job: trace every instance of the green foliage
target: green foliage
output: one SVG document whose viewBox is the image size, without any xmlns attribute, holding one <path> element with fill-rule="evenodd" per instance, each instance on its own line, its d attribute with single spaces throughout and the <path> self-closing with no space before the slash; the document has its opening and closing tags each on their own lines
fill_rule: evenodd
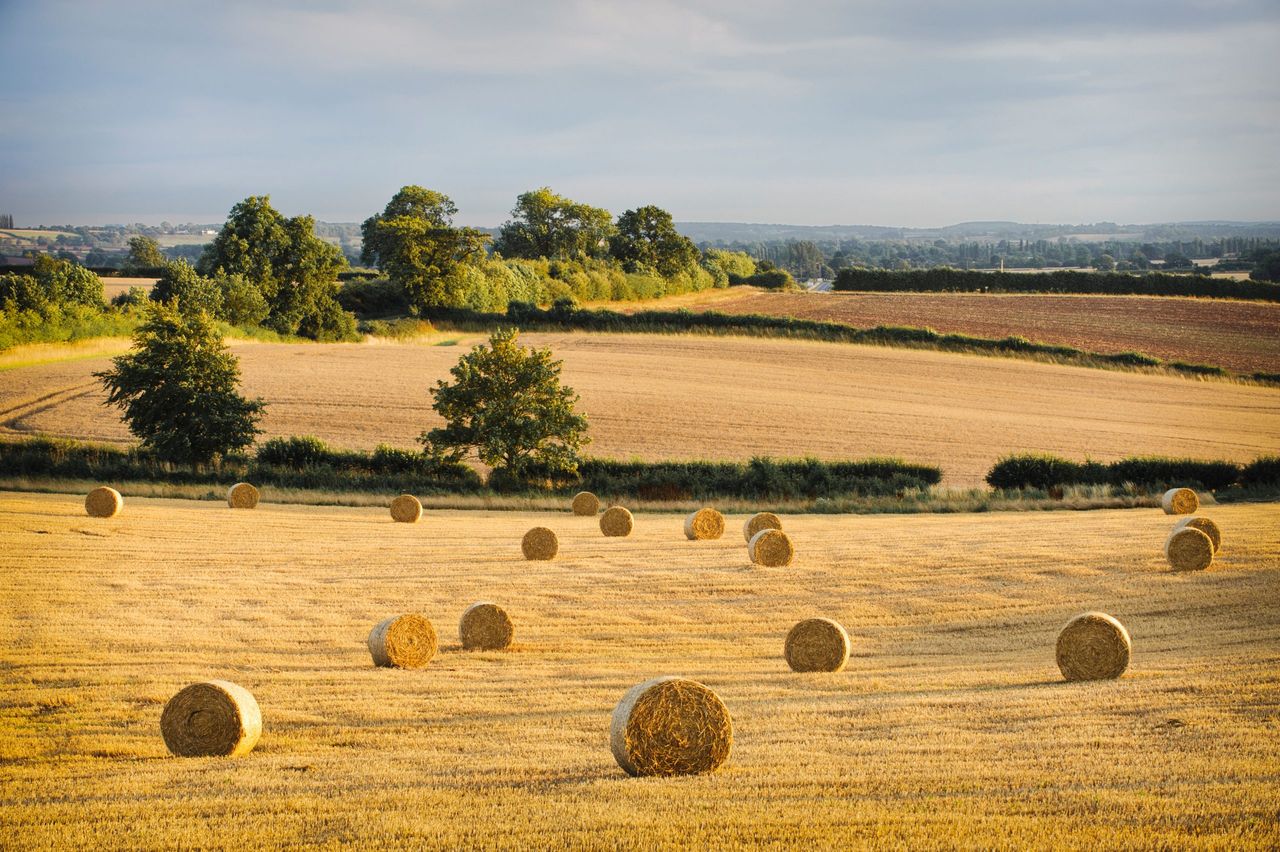
<svg viewBox="0 0 1280 852">
<path fill-rule="evenodd" d="M 233 326 L 256 326 L 262 323 L 269 313 L 270 309 L 261 290 L 244 276 L 237 274 L 230 275 L 223 274 L 215 276 L 214 281 L 221 294 L 221 318 Z"/>
<path fill-rule="evenodd" d="M 606 210 L 579 203 L 554 193 L 547 187 L 520 194 L 511 213 L 513 219 L 503 225 L 494 246 L 494 250 L 507 257 L 532 259 L 573 260 L 605 256 L 608 252 L 608 244 L 614 230 L 611 214 Z"/>
<path fill-rule="evenodd" d="M 0 311 L 0 351 L 19 345 L 35 343 L 69 342 L 100 337 L 116 337 L 130 334 L 138 325 L 137 315 L 130 308 L 105 310 L 81 305 L 69 305 L 61 308 L 51 306 L 43 311 Z"/>
<path fill-rule="evenodd" d="M 1260 250 L 1254 255 L 1255 261 L 1249 277 L 1254 281 L 1280 283 L 1280 249 L 1271 249 L 1267 250 Z"/>
<path fill-rule="evenodd" d="M 343 282 L 336 297 L 341 307 L 361 318 L 402 316 L 409 311 L 409 302 L 404 287 L 386 278 L 353 278 Z"/>
<path fill-rule="evenodd" d="M 676 230 L 670 213 L 655 206 L 649 205 L 625 212 L 618 218 L 616 234 L 609 245 L 612 256 L 621 262 L 627 271 L 653 270 L 663 277 L 670 278 L 697 268 L 699 254 L 695 244 Z"/>
<path fill-rule="evenodd" d="M 573 474 L 579 462 L 579 451 L 588 441 L 586 419 L 573 411 L 579 395 L 560 384 L 561 361 L 553 360 L 550 349 L 528 349 L 517 345 L 518 331 L 500 329 L 490 336 L 489 346 L 480 345 L 462 357 L 451 371 L 453 382 L 439 381 L 433 389 L 433 408 L 444 418 L 446 426 L 423 433 L 420 440 L 431 457 L 457 463 L 471 451 L 483 463 L 520 479 L 534 471 Z"/>
<path fill-rule="evenodd" d="M 40 254 L 34 261 L 31 274 L 6 274 L 0 277 L 0 310 L 7 312 L 34 311 L 40 312 L 73 305 L 101 308 L 104 302 L 104 289 L 100 278 L 92 272 L 72 262 Z"/>
<path fill-rule="evenodd" d="M 212 320 L 205 314 L 185 315 L 169 305 L 155 304 L 148 309 L 146 319 L 134 334 L 134 351 L 113 360 L 113 369 L 96 374 L 108 392 L 108 404 L 120 408 L 131 432 L 142 440 L 142 446 L 166 462 L 201 464 L 250 445 L 258 431 L 257 424 L 264 406 L 260 400 L 249 401 L 238 394 L 239 369 L 236 359 L 227 351 Z"/>
<path fill-rule="evenodd" d="M 179 311 L 187 315 L 194 315 L 203 312 L 214 318 L 222 318 L 223 292 L 213 281 L 200 275 L 184 258 L 173 262 L 165 262 L 161 268 L 161 273 L 151 292 L 151 299 L 156 302 L 175 303 Z"/>
<path fill-rule="evenodd" d="M 139 235 L 131 238 L 128 243 L 128 253 L 122 269 L 128 273 L 136 275 L 150 272 L 165 266 L 166 259 L 157 241 L 150 237 L 143 235 Z"/>
<path fill-rule="evenodd" d="M 404 186 L 388 203 L 382 213 L 371 217 L 362 224 L 364 262 L 374 264 L 404 291 L 411 307 L 420 312 L 464 306 L 470 274 L 462 267 L 482 260 L 488 235 L 474 229 L 453 227 L 452 220 L 458 209 L 447 195 L 418 186 Z"/>
<path fill-rule="evenodd" d="M 320 465 L 333 463 L 334 453 L 321 439 L 313 436 L 291 436 L 287 438 L 272 438 L 262 443 L 257 449 L 256 458 L 260 463 L 298 469 Z"/>
<path fill-rule="evenodd" d="M 1241 484 L 1248 487 L 1269 486 L 1280 486 L 1280 455 L 1272 455 L 1259 458 L 1245 466 L 1241 472 L 1240 479 Z"/>
<path fill-rule="evenodd" d="M 755 274 L 757 270 L 756 260 L 750 255 L 744 252 L 718 249 L 708 249 L 704 254 L 704 262 L 708 265 L 720 269 L 725 275 L 730 284 L 740 284 Z"/>
<path fill-rule="evenodd" d="M 1133 457 L 1106 464 L 1088 461 L 1080 463 L 1045 454 L 1019 454 L 1001 458 L 987 475 L 985 480 L 994 488 L 1005 490 L 1030 488 L 1041 489 L 1071 485 L 1132 485 L 1159 491 L 1174 487 L 1192 487 L 1213 491 L 1235 484 L 1241 477 L 1241 467 L 1230 462 L 1154 457 Z"/>
</svg>

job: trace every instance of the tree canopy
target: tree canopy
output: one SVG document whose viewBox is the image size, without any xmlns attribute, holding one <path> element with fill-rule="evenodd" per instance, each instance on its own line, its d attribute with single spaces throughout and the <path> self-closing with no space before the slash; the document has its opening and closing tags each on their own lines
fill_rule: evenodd
<svg viewBox="0 0 1280 852">
<path fill-rule="evenodd" d="M 650 205 L 633 210 L 628 210 L 618 217 L 617 232 L 611 242 L 611 253 L 630 271 L 644 268 L 651 269 L 668 278 L 696 267 L 699 255 L 695 244 L 677 231 L 670 213 L 656 206 Z"/>
<path fill-rule="evenodd" d="M 513 219 L 503 225 L 494 246 L 495 250 L 506 256 L 534 259 L 570 260 L 607 256 L 609 239 L 615 233 L 612 217 L 608 210 L 576 202 L 556 194 L 548 186 L 519 195 L 511 214 Z"/>
</svg>

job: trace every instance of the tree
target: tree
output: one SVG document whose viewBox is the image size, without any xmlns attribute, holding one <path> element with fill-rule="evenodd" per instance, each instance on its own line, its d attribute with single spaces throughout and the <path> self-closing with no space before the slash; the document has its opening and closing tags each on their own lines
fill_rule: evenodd
<svg viewBox="0 0 1280 852">
<path fill-rule="evenodd" d="M 1116 266 L 1116 260 L 1112 255 L 1104 253 L 1099 256 L 1093 264 L 1099 270 L 1105 272 L 1110 272 L 1115 270 Z"/>
<path fill-rule="evenodd" d="M 1274 282 L 1280 283 L 1280 249 L 1260 249 L 1254 255 L 1255 264 L 1249 276 L 1252 280 Z"/>
<path fill-rule="evenodd" d="M 678 232 L 669 213 L 655 206 L 650 205 L 624 212 L 618 219 L 616 235 L 611 242 L 611 253 L 630 271 L 650 269 L 665 277 L 672 277 L 697 265 L 698 251 L 693 242 Z"/>
<path fill-rule="evenodd" d="M 260 400 L 247 400 L 238 393 L 239 369 L 237 360 L 226 348 L 216 327 L 206 314 L 184 315 L 171 305 L 156 303 L 148 307 L 147 318 L 134 334 L 134 350 L 113 360 L 113 369 L 94 374 L 108 391 L 107 404 L 120 408 L 131 432 L 162 460 L 175 463 L 206 464 L 226 454 L 249 446 L 260 430 L 256 427 L 265 404 Z"/>
<path fill-rule="evenodd" d="M 80 305 L 101 310 L 104 303 L 104 289 L 100 278 L 94 273 L 70 261 L 39 254 L 34 260 L 31 274 L 9 274 L 0 279 L 0 307 L 17 310 L 31 310 L 44 313 L 51 308 L 62 308 L 72 305 Z"/>
<path fill-rule="evenodd" d="M 362 259 L 386 273 L 392 282 L 403 288 L 413 309 L 420 312 L 461 306 L 465 290 L 465 281 L 458 268 L 482 259 L 488 235 L 475 229 L 453 227 L 452 220 L 458 209 L 447 195 L 418 186 L 404 186 L 388 203 L 383 212 L 367 219 L 362 225 L 363 244 Z"/>
<path fill-rule="evenodd" d="M 494 245 L 495 250 L 506 256 L 535 259 L 578 260 L 588 257 L 600 257 L 608 254 L 608 242 L 614 231 L 612 216 L 607 210 L 576 202 L 554 193 L 547 187 L 520 194 L 511 213 L 513 219 L 504 224 Z"/>
<path fill-rule="evenodd" d="M 161 250 L 157 241 L 148 236 L 141 235 L 130 238 L 128 245 L 128 253 L 123 269 L 135 273 L 153 270 L 164 266 L 167 260 Z"/>
<path fill-rule="evenodd" d="M 478 460 L 520 481 L 536 476 L 572 475 L 577 469 L 580 449 L 588 442 L 586 418 L 573 411 L 579 397 L 572 389 L 560 385 L 561 361 L 553 360 L 550 349 L 528 349 L 518 345 L 516 328 L 495 331 L 486 347 L 483 343 L 461 358 L 451 371 L 454 382 L 439 381 L 432 390 L 433 408 L 446 420 L 446 426 L 422 433 L 420 440 L 428 454 L 441 461 L 458 462 L 473 450 Z"/>
<path fill-rule="evenodd" d="M 211 280 L 201 276 L 184 258 L 176 261 L 162 263 L 160 274 L 151 292 L 150 298 L 155 302 L 173 303 L 178 311 L 188 316 L 203 312 L 214 318 L 222 318 L 223 295 L 218 286 Z"/>
</svg>

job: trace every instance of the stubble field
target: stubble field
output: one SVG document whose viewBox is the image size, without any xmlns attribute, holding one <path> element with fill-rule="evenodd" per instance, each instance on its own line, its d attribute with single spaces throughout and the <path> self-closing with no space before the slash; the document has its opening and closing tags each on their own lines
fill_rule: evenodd
<svg viewBox="0 0 1280 852">
<path fill-rule="evenodd" d="M 1170 574 L 1159 551 L 1172 520 L 1156 510 L 951 516 L 787 517 L 798 560 L 786 570 L 751 567 L 734 517 L 721 541 L 687 542 L 678 515 L 640 515 L 631 539 L 601 538 L 593 519 L 560 514 L 437 512 L 415 525 L 393 525 L 384 510 L 264 505 L 237 513 L 217 504 L 130 498 L 116 519 L 89 520 L 76 496 L 0 493 L 0 663 L 5 671 L 0 717 L 0 847 L 11 848 L 370 846 L 575 847 L 734 844 L 1060 847 L 1275 848 L 1280 794 L 1280 522 L 1273 506 L 1213 507 L 1225 545 L 1208 573 Z M 734 715 L 735 747 L 726 767 L 713 776 L 639 780 L 626 777 L 608 753 L 608 716 L 628 686 L 661 673 L 694 676 L 717 691 Z M 230 678 L 256 694 L 265 729 L 256 751 L 238 760 L 170 758 L 157 729 L 163 703 L 188 682 Z M 1118 681 L 1065 685 L 1054 664 L 1053 643 L 1064 620 L 1087 609 L 1105 609 L 1127 625 L 1135 645 L 1130 670 Z M 439 631 L 443 651 L 423 671 L 374 670 L 363 642 L 384 616 L 411 611 L 427 614 Z M 844 673 L 791 674 L 782 658 L 782 639 L 793 622 L 811 616 L 835 617 L 853 636 L 854 656 Z M 510 652 L 461 652 L 455 626 L 464 607 L 482 598 L 503 604 L 516 620 L 516 644 Z M 559 531 L 562 554 L 550 564 L 521 561 L 519 535 L 537 523 Z"/>
<path fill-rule="evenodd" d="M 589 417 L 592 455 L 628 459 L 745 459 L 755 455 L 840 459 L 879 455 L 941 465 L 948 486 L 978 486 L 996 458 L 1014 451 L 1040 451 L 1107 460 L 1133 455 L 1158 454 L 1247 461 L 1280 447 L 1280 391 L 1267 387 L 1044 364 L 1022 360 L 819 342 L 715 337 L 565 333 L 523 335 L 522 343 L 549 347 L 565 362 L 563 380 L 581 394 L 581 410 Z M 438 424 L 427 392 L 482 335 L 468 335 L 441 347 L 430 340 L 411 343 L 321 344 L 236 343 L 247 395 L 266 398 L 265 435 L 314 434 L 342 448 L 371 449 L 380 443 L 412 448 L 419 433 Z M 25 352 L 26 366 L 0 371 L 0 435 L 47 434 L 124 443 L 131 439 L 116 411 L 103 407 L 104 394 L 91 373 L 109 366 L 107 355 L 41 364 L 36 352 Z"/>
</svg>

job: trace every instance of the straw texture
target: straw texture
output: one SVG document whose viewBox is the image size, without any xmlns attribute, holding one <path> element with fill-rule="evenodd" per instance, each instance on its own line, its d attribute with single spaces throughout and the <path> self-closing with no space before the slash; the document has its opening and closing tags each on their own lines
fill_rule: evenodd
<svg viewBox="0 0 1280 852">
<path fill-rule="evenodd" d="M 260 497 L 259 490 L 251 484 L 246 482 L 240 482 L 232 486 L 229 490 L 227 496 L 228 505 L 234 509 L 252 509 L 256 507 Z"/>
<path fill-rule="evenodd" d="M 123 499 L 120 493 L 111 487 L 97 487 L 89 492 L 85 499 L 85 508 L 88 515 L 92 517 L 109 518 L 119 513 L 123 507 Z"/>
<path fill-rule="evenodd" d="M 421 517 L 423 510 L 420 501 L 413 495 L 404 494 L 395 498 L 390 505 L 390 512 L 394 521 L 404 523 L 416 523 Z"/>
<path fill-rule="evenodd" d="M 791 669 L 797 672 L 838 672 L 846 666 L 851 650 L 851 640 L 844 628 L 834 620 L 826 618 L 812 618 L 798 622 L 789 632 L 784 643 L 784 655 Z"/>
<path fill-rule="evenodd" d="M 1175 488 L 1164 492 L 1161 503 L 1165 514 L 1178 515 L 1195 513 L 1199 507 L 1198 496 L 1194 490 L 1187 488 Z"/>
<path fill-rule="evenodd" d="M 508 648 L 512 643 L 514 632 L 512 620 L 503 608 L 490 602 L 478 602 L 467 609 L 460 618 L 459 629 L 460 640 L 465 650 L 500 650 Z"/>
<path fill-rule="evenodd" d="M 437 650 L 437 635 L 430 621 L 420 614 L 415 613 L 388 618 L 374 627 L 368 638 L 368 647 L 375 665 L 380 667 L 417 668 L 425 666 L 434 656 Z"/>
<path fill-rule="evenodd" d="M 785 532 L 773 529 L 763 529 L 754 535 L 748 544 L 749 556 L 753 562 L 768 567 L 781 567 L 790 565 L 794 558 L 795 553 L 791 540 Z"/>
<path fill-rule="evenodd" d="M 521 544 L 523 554 L 526 560 L 552 560 L 558 553 L 558 538 L 554 531 L 546 527 L 534 527 L 524 534 Z"/>
<path fill-rule="evenodd" d="M 183 757 L 220 756 L 240 756 L 252 751 L 261 734 L 262 722 L 260 708 L 250 692 L 231 682 L 215 680 L 187 686 L 171 698 L 163 710 L 160 722 L 162 736 L 170 752 Z"/>
<path fill-rule="evenodd" d="M 1209 518 L 1204 516 L 1193 516 L 1177 521 L 1174 530 L 1188 527 L 1200 530 L 1210 537 L 1215 555 L 1221 546 L 1221 532 L 1217 524 Z"/>
<path fill-rule="evenodd" d="M 685 518 L 684 529 L 686 537 L 691 540 L 712 540 L 719 539 L 723 534 L 725 527 L 725 521 L 723 515 L 714 508 L 705 507 L 690 514 Z"/>
<path fill-rule="evenodd" d="M 782 530 L 782 524 L 779 516 L 771 512 L 761 512 L 755 514 L 744 523 L 744 540 L 749 542 L 754 535 L 765 529 L 771 529 Z"/>
<path fill-rule="evenodd" d="M 600 529 L 605 536 L 612 537 L 622 537 L 629 536 L 633 529 L 634 523 L 631 512 L 622 506 L 614 506 L 606 510 L 600 517 Z"/>
<path fill-rule="evenodd" d="M 1089 612 L 1077 616 L 1068 622 L 1060 632 L 1056 645 L 1056 661 L 1065 679 L 1069 681 L 1078 681 L 1117 678 L 1125 671 L 1130 661 L 1131 641 L 1128 632 L 1120 622 L 1110 615 L 1099 612 Z"/>
<path fill-rule="evenodd" d="M 584 491 L 575 495 L 572 501 L 571 507 L 574 515 L 583 516 L 594 516 L 599 513 L 600 506 L 600 502 L 597 496 L 590 492 Z"/>
<path fill-rule="evenodd" d="M 732 720 L 726 707 L 716 694 L 697 681 L 675 677 L 662 677 L 639 684 L 625 694 L 613 713 L 610 730 L 611 750 L 619 765 L 631 776 L 668 776 L 706 773 L 716 770 L 729 756 L 733 742 Z"/>
<path fill-rule="evenodd" d="M 1209 535 L 1200 529 L 1188 526 L 1174 528 L 1166 540 L 1164 549 L 1166 557 L 1174 570 L 1181 571 L 1206 570 L 1212 564 L 1214 555 L 1213 541 Z"/>
</svg>

